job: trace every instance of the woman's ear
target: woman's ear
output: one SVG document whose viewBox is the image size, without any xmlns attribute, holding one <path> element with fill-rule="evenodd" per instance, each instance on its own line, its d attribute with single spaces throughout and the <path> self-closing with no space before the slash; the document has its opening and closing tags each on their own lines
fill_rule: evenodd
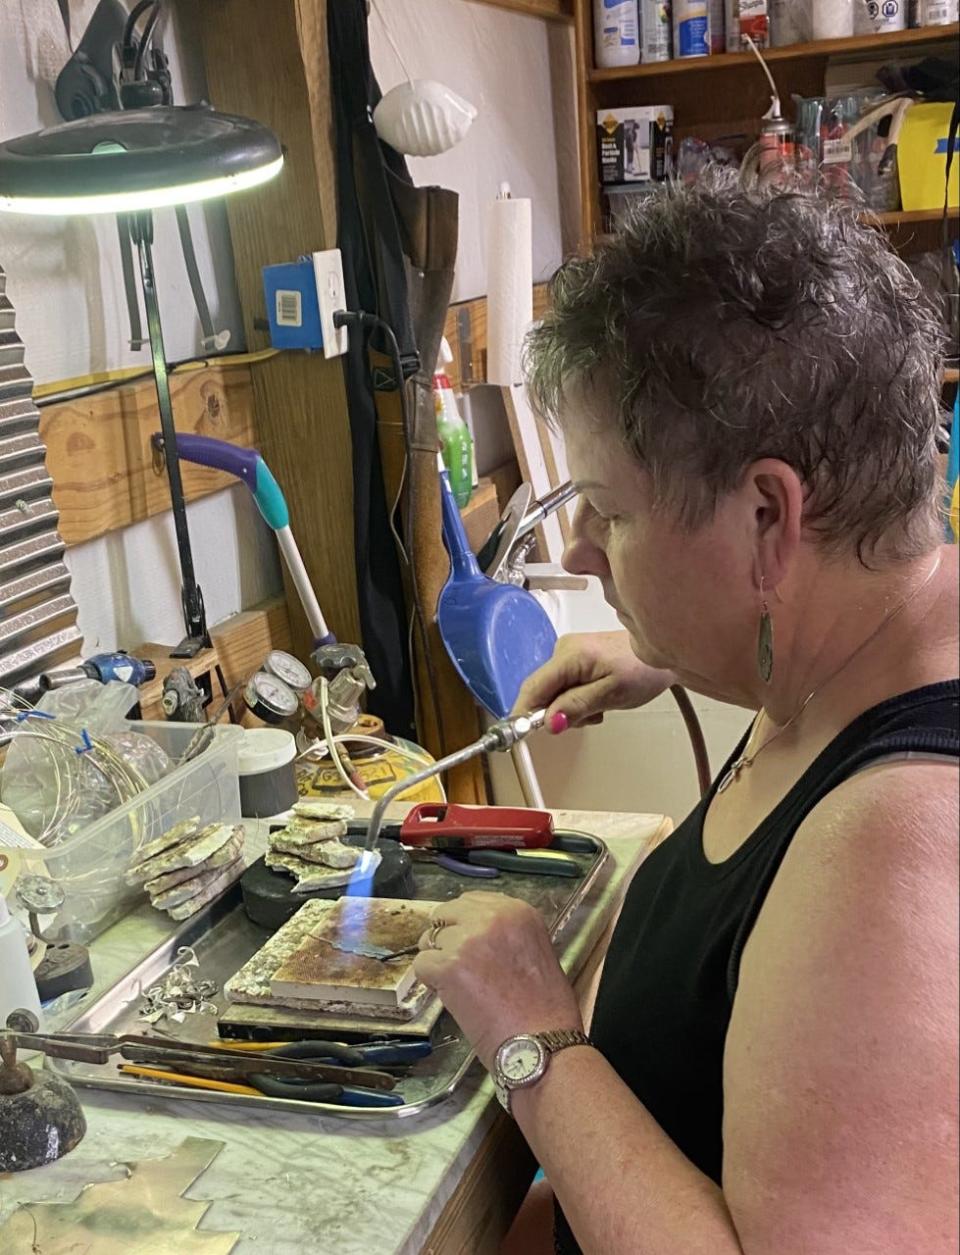
<svg viewBox="0 0 960 1255">
<path fill-rule="evenodd" d="M 766 589 L 773 590 L 783 580 L 795 557 L 800 545 L 804 499 L 803 484 L 794 470 L 784 462 L 773 458 L 756 461 L 747 469 L 742 484 L 750 507 L 756 557 L 756 579 L 758 587 L 762 576 Z"/>
</svg>

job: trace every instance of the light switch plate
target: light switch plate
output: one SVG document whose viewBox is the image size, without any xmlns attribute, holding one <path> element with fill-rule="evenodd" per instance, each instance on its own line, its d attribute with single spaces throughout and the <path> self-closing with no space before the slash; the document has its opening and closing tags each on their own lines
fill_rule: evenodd
<svg viewBox="0 0 960 1255">
<path fill-rule="evenodd" d="M 331 249 L 312 253 L 318 299 L 324 355 L 328 358 L 344 354 L 348 347 L 348 328 L 334 326 L 333 314 L 346 309 L 345 287 L 340 249 Z"/>
</svg>

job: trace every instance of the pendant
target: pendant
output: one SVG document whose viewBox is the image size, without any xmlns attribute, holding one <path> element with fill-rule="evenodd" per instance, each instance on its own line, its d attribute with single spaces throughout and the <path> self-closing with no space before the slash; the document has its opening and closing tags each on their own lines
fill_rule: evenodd
<svg viewBox="0 0 960 1255">
<path fill-rule="evenodd" d="M 742 757 L 734 763 L 723 777 L 719 783 L 717 789 L 718 794 L 724 792 L 734 781 L 738 779 L 740 772 L 747 762 L 746 757 Z"/>
<path fill-rule="evenodd" d="M 772 619 L 765 603 L 764 604 L 759 626 L 757 646 L 757 662 L 759 674 L 764 682 L 769 684 L 772 678 L 774 663 L 774 640 Z"/>
</svg>

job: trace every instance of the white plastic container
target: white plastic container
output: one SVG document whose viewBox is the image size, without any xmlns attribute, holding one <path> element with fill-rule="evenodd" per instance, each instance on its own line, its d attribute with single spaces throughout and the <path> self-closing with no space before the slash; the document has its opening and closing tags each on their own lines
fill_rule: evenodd
<svg viewBox="0 0 960 1255">
<path fill-rule="evenodd" d="M 239 821 L 241 816 L 237 755 L 243 729 L 218 725 L 212 729 L 212 744 L 197 757 L 174 770 L 131 801 L 119 807 L 60 844 L 35 850 L 19 850 L 24 872 L 44 872 L 64 890 L 65 902 L 49 935 L 52 940 L 90 941 L 129 911 L 143 895 L 142 887 L 126 885 L 125 875 L 138 849 L 183 819 L 198 816 L 202 823 Z M 201 726 L 174 722 L 145 722 L 123 721 L 120 726 L 154 737 L 173 762 L 181 758 Z"/>
<path fill-rule="evenodd" d="M 850 37 L 854 32 L 854 0 L 813 0 L 811 21 L 813 41 Z"/>
<path fill-rule="evenodd" d="M 711 52 L 710 6 L 709 0 L 673 0 L 673 41 L 674 59 L 687 59 L 708 56 Z"/>
<path fill-rule="evenodd" d="M 771 0 L 770 24 L 771 32 L 771 47 L 781 47 L 808 41 L 811 37 L 811 0 Z M 865 8 L 868 0 L 858 0 Z"/>
<path fill-rule="evenodd" d="M 640 58 L 639 18 L 637 0 L 593 0 L 594 12 L 594 60 L 597 68 L 612 68 L 639 64 Z"/>
<path fill-rule="evenodd" d="M 908 0 L 854 0 L 855 5 L 854 22 L 854 35 L 866 35 L 903 30 L 907 28 L 907 16 Z"/>
<path fill-rule="evenodd" d="M 22 926 L 18 920 L 11 916 L 5 899 L 0 894 L 0 1028 L 4 1028 L 11 1012 L 21 1009 L 31 1011 L 42 1021 L 42 1014 L 37 988 L 27 947 L 27 940 Z"/>
<path fill-rule="evenodd" d="M 264 818 L 278 815 L 290 809 L 298 798 L 295 764 L 297 749 L 294 736 L 283 728 L 245 728 L 238 754 L 241 810 L 244 818 Z"/>
<path fill-rule="evenodd" d="M 911 25 L 919 27 L 925 26 L 946 25 L 960 20 L 960 0 L 914 0 L 914 12 L 911 17 Z"/>
</svg>

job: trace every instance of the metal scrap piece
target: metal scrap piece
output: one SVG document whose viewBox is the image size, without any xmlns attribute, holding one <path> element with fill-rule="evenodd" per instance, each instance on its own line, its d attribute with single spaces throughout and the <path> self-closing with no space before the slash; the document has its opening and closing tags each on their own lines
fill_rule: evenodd
<svg viewBox="0 0 960 1255">
<path fill-rule="evenodd" d="M 196 1230 L 212 1203 L 183 1199 L 182 1194 L 215 1159 L 225 1143 L 208 1139 L 186 1138 L 170 1157 L 133 1163 L 129 1175 L 120 1180 L 87 1185 L 74 1202 L 22 1204 L 0 1229 L 0 1251 L 37 1252 L 47 1255 L 133 1255 L 171 1255 L 230 1255 L 241 1235 L 237 1232 L 215 1233 Z"/>
</svg>

